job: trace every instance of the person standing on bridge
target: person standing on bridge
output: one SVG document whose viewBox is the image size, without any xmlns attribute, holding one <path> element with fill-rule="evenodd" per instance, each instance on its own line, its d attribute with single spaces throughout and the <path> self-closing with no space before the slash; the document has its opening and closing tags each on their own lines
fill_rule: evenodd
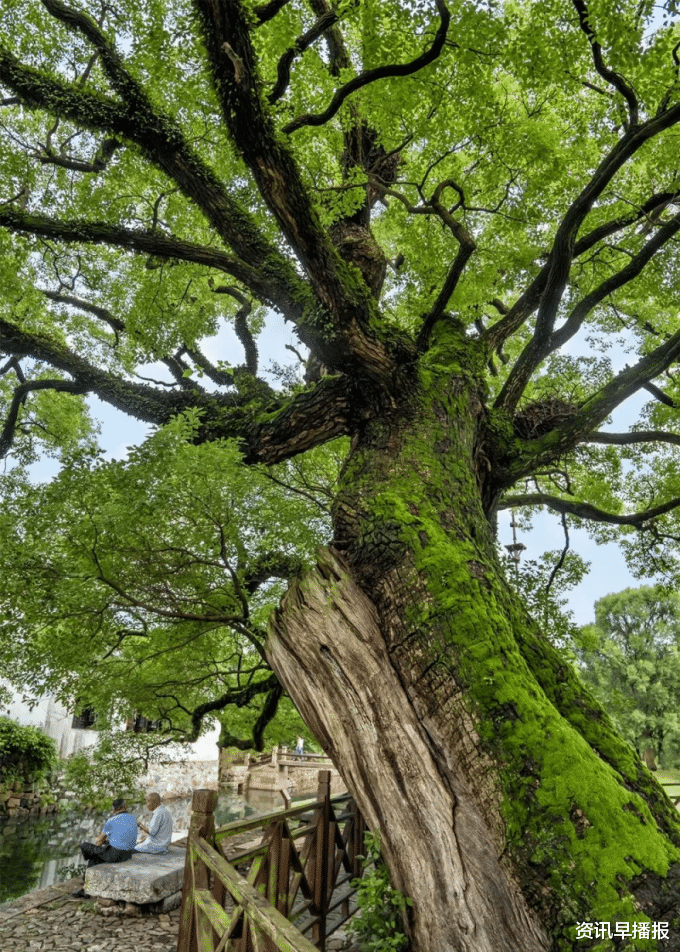
<svg viewBox="0 0 680 952">
<path fill-rule="evenodd" d="M 296 745 L 295 750 L 296 757 L 293 759 L 298 759 L 304 761 L 304 739 L 302 736 L 298 736 Z"/>
<path fill-rule="evenodd" d="M 167 807 L 161 805 L 161 799 L 158 793 L 153 792 L 146 795 L 145 802 L 146 808 L 152 812 L 148 827 L 140 822 L 138 824 L 140 830 L 147 834 L 147 838 L 135 848 L 135 852 L 157 853 L 167 853 L 171 841 L 173 825 L 172 817 Z"/>
</svg>

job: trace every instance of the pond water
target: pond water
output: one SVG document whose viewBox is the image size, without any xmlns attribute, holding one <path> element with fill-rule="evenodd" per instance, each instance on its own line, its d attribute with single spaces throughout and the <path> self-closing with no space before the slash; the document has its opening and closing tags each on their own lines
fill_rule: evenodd
<svg viewBox="0 0 680 952">
<path fill-rule="evenodd" d="M 85 840 L 94 842 L 111 813 L 98 813 L 87 811 L 0 820 L 0 905 L 69 877 L 58 871 L 63 867 L 84 864 L 78 845 Z M 252 791 L 247 796 L 225 793 L 220 793 L 215 814 L 217 824 L 221 825 L 238 819 L 284 808 L 280 795 L 262 791 Z M 173 840 L 186 835 L 191 811 L 191 799 L 165 802 L 173 817 Z M 143 805 L 137 805 L 129 811 L 137 818 L 149 815 Z"/>
</svg>

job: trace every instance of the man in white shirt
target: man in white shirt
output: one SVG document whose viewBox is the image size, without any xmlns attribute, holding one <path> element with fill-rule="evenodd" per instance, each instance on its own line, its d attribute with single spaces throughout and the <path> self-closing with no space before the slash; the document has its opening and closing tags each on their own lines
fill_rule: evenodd
<svg viewBox="0 0 680 952">
<path fill-rule="evenodd" d="M 171 840 L 173 823 L 171 813 L 167 808 L 161 805 L 161 799 L 158 793 L 153 792 L 148 794 L 145 799 L 146 808 L 152 812 L 148 827 L 138 821 L 139 829 L 148 834 L 146 839 L 134 848 L 136 852 L 159 853 L 167 853 Z"/>
</svg>

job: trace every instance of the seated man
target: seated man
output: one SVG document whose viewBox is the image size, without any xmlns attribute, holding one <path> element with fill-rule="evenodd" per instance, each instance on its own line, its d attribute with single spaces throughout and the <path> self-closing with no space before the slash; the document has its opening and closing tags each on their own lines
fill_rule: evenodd
<svg viewBox="0 0 680 952">
<path fill-rule="evenodd" d="M 89 842 L 80 843 L 80 850 L 89 867 L 104 863 L 115 863 L 127 860 L 131 857 L 137 840 L 137 824 L 133 816 L 127 812 L 127 805 L 125 799 L 117 798 L 112 801 L 112 816 L 105 823 L 102 832 L 93 844 Z M 86 895 L 82 889 L 74 895 L 82 896 Z"/>
<path fill-rule="evenodd" d="M 167 807 L 162 806 L 160 796 L 156 792 L 148 794 L 145 800 L 146 809 L 153 812 L 148 827 L 139 822 L 139 829 L 148 834 L 147 838 L 135 848 L 137 852 L 158 853 L 167 853 L 171 840 L 173 824 L 172 817 Z"/>
</svg>

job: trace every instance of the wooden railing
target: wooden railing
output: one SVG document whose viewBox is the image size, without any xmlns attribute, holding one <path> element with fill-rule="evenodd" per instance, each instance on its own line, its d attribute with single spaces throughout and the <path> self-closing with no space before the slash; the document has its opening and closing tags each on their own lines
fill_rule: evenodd
<svg viewBox="0 0 680 952">
<path fill-rule="evenodd" d="M 275 813 L 229 824 L 216 830 L 213 816 L 218 794 L 205 790 L 194 792 L 188 841 L 177 952 L 324 952 L 327 937 L 351 916 L 352 880 L 362 875 L 361 856 L 366 826 L 348 794 L 330 798 L 330 771 L 320 771 L 316 801 Z M 263 828 L 265 832 L 260 845 L 229 850 L 235 836 Z"/>
<path fill-rule="evenodd" d="M 659 781 L 661 786 L 665 789 L 670 787 L 674 787 L 676 788 L 680 787 L 680 781 Z M 667 794 L 672 801 L 673 805 L 677 807 L 680 803 L 680 795 L 671 796 L 671 794 Z"/>
</svg>

